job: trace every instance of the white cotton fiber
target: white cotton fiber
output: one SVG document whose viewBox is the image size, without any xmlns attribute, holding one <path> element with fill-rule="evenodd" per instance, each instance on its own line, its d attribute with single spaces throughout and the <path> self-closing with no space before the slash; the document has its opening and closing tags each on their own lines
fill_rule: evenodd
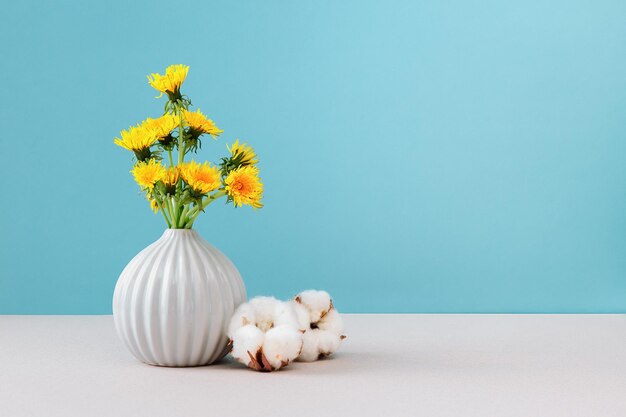
<svg viewBox="0 0 626 417">
<path fill-rule="evenodd" d="M 272 297 L 256 297 L 238 308 L 233 315 L 228 330 L 232 345 L 231 354 L 236 360 L 252 369 L 260 371 L 270 371 L 279 369 L 297 358 L 302 346 L 302 333 L 299 329 L 298 322 L 294 309 L 286 302 L 282 302 Z"/>
<path fill-rule="evenodd" d="M 334 308 L 330 310 L 325 314 L 323 318 L 317 322 L 317 327 L 322 330 L 328 331 L 336 334 L 341 335 L 343 331 L 343 321 L 338 311 Z"/>
<path fill-rule="evenodd" d="M 318 360 L 320 355 L 319 346 L 319 335 L 317 329 L 308 329 L 303 335 L 303 345 L 302 349 L 298 358 L 299 361 L 310 362 Z"/>
<path fill-rule="evenodd" d="M 295 297 L 296 301 L 306 306 L 309 311 L 311 322 L 316 322 L 332 308 L 332 301 L 330 295 L 325 291 L 307 290 L 302 292 Z"/>
<path fill-rule="evenodd" d="M 297 295 L 291 303 L 292 309 L 295 311 L 300 329 L 304 330 L 303 339 L 303 346 L 298 360 L 307 362 L 314 361 L 322 357 L 330 355 L 338 349 L 342 341 L 345 337 L 343 334 L 343 322 L 339 313 L 334 307 L 330 296 L 326 291 L 307 290 Z"/>
<path fill-rule="evenodd" d="M 231 337 L 232 345 L 231 355 L 238 361 L 243 364 L 247 365 L 251 362 L 250 355 L 256 357 L 264 342 L 265 334 L 255 326 L 251 324 L 238 328 Z"/>
<path fill-rule="evenodd" d="M 302 333 L 297 329 L 291 326 L 286 325 L 282 325 L 271 329 L 265 334 L 265 340 L 263 346 L 263 351 L 267 360 L 271 365 L 273 369 L 278 369 L 286 365 L 297 358 L 302 347 Z"/>
</svg>

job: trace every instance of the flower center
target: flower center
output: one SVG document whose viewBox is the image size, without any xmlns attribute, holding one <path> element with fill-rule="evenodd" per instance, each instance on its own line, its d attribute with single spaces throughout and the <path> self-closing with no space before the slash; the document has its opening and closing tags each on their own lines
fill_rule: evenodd
<svg viewBox="0 0 626 417">
<path fill-rule="evenodd" d="M 198 176 L 198 180 L 202 182 L 207 183 L 212 182 L 213 179 L 211 175 L 207 173 L 200 173 Z"/>
</svg>

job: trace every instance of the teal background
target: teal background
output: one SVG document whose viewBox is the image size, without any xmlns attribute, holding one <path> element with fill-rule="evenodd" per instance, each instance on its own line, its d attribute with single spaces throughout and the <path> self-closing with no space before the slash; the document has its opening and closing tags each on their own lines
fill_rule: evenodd
<svg viewBox="0 0 626 417">
<path fill-rule="evenodd" d="M 146 82 L 146 75 L 178 62 L 192 66 L 183 91 L 226 132 L 217 143 L 206 140 L 200 157 L 216 161 L 236 137 L 252 143 L 260 156 L 266 207 L 260 211 L 213 205 L 195 225 L 201 234 L 235 261 L 247 283 L 249 295 L 269 294 L 284 298 L 310 287 L 327 289 L 344 312 L 625 312 L 626 300 L 626 1 L 359 1 L 184 2 L 110 1 L 3 2 L 0 20 L 1 88 L 0 305 L 0 314 L 107 314 L 116 278 L 131 257 L 162 234 L 164 220 L 150 211 L 130 176 L 131 155 L 111 142 L 121 129 L 161 112 L 163 103 Z"/>
</svg>

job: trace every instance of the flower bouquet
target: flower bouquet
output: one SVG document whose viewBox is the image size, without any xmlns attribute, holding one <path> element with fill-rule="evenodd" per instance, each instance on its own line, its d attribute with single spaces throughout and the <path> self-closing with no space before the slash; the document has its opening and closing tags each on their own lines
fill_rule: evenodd
<svg viewBox="0 0 626 417">
<path fill-rule="evenodd" d="M 223 196 L 235 206 L 249 205 L 256 209 L 262 207 L 263 185 L 259 177 L 258 161 L 254 150 L 246 144 L 240 144 L 238 140 L 228 147 L 229 155 L 221 158 L 219 165 L 213 165 L 208 162 L 185 161 L 186 155 L 198 152 L 202 145 L 202 139 L 207 136 L 217 139 L 223 132 L 199 110 L 190 111 L 191 100 L 180 92 L 190 67 L 182 65 L 172 65 L 166 69 L 165 74 L 152 74 L 148 76 L 149 84 L 167 98 L 163 115 L 157 118 L 148 118 L 141 123 L 120 132 L 120 137 L 113 139 L 116 145 L 133 152 L 136 163 L 131 172 L 155 212 L 161 212 L 169 228 L 190 229 L 198 216 L 210 204 Z"/>
<path fill-rule="evenodd" d="M 198 154 L 207 135 L 216 140 L 223 132 L 199 110 L 191 111 L 191 100 L 180 91 L 187 76 L 189 66 L 172 65 L 162 74 L 148 75 L 149 84 L 166 97 L 163 116 L 150 118 L 121 132 L 114 143 L 132 152 L 135 160 L 132 174 L 154 211 L 162 214 L 168 227 L 160 238 L 133 258 L 123 270 L 116 285 L 113 300 L 113 315 L 118 334 L 131 352 L 144 363 L 162 366 L 194 366 L 211 364 L 228 352 L 227 324 L 235 309 L 246 300 L 246 291 L 239 272 L 227 257 L 203 239 L 191 226 L 208 205 L 223 197 L 236 207 L 248 205 L 256 209 L 262 207 L 263 185 L 259 177 L 256 154 L 250 146 L 237 140 L 227 147 L 229 153 L 214 164 L 185 159 L 191 154 Z"/>
</svg>

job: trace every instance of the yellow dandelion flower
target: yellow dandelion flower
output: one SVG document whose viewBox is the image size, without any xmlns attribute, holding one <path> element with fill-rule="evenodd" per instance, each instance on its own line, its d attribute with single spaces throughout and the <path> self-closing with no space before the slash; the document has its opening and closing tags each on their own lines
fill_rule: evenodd
<svg viewBox="0 0 626 417">
<path fill-rule="evenodd" d="M 256 154 L 252 147 L 245 143 L 242 144 L 241 145 L 237 139 L 230 147 L 227 144 L 227 148 L 231 154 L 232 161 L 239 165 L 253 165 L 257 163 Z"/>
<path fill-rule="evenodd" d="M 150 206 L 154 213 L 156 214 L 159 210 L 160 209 L 159 204 L 155 199 L 150 199 Z"/>
<path fill-rule="evenodd" d="M 157 138 L 162 139 L 168 137 L 178 126 L 178 118 L 173 115 L 168 113 L 156 119 L 149 118 L 142 122 L 141 126 L 147 129 L 152 131 Z"/>
<path fill-rule="evenodd" d="M 165 93 L 171 98 L 180 98 L 180 88 L 186 77 L 189 69 L 189 66 L 178 64 L 176 65 L 172 65 L 167 68 L 164 75 L 153 73 L 147 76 L 150 85 L 162 94 Z"/>
<path fill-rule="evenodd" d="M 261 202 L 263 190 L 263 185 L 258 175 L 259 171 L 257 167 L 250 165 L 238 168 L 230 172 L 224 181 L 226 186 L 225 189 L 236 207 L 245 204 L 250 205 L 255 208 L 260 208 L 263 206 Z"/>
<path fill-rule="evenodd" d="M 180 173 L 178 167 L 168 167 L 162 179 L 163 183 L 167 186 L 175 186 L 178 182 L 180 175 Z"/>
<path fill-rule="evenodd" d="M 146 162 L 141 161 L 137 163 L 131 172 L 133 175 L 136 181 L 142 189 L 147 189 L 148 191 L 152 191 L 156 182 L 162 179 L 166 172 L 165 167 L 154 159 L 152 159 Z"/>
<path fill-rule="evenodd" d="M 220 187 L 220 177 L 218 168 L 210 165 L 210 163 L 199 164 L 194 161 L 190 161 L 189 163 L 183 163 L 180 167 L 180 174 L 185 182 L 194 190 L 202 194 L 206 194 Z"/>
<path fill-rule="evenodd" d="M 115 138 L 114 143 L 119 146 L 128 150 L 135 152 L 139 160 L 143 160 L 146 155 L 150 156 L 149 148 L 156 143 L 158 139 L 154 132 L 141 125 L 136 126 L 132 126 L 127 130 L 120 131 L 121 138 Z"/>
<path fill-rule="evenodd" d="M 209 119 L 199 110 L 195 112 L 191 112 L 183 109 L 183 118 L 185 122 L 189 127 L 191 136 L 199 136 L 202 134 L 210 134 L 214 138 L 220 135 L 223 131 L 218 128 L 213 121 Z"/>
</svg>

